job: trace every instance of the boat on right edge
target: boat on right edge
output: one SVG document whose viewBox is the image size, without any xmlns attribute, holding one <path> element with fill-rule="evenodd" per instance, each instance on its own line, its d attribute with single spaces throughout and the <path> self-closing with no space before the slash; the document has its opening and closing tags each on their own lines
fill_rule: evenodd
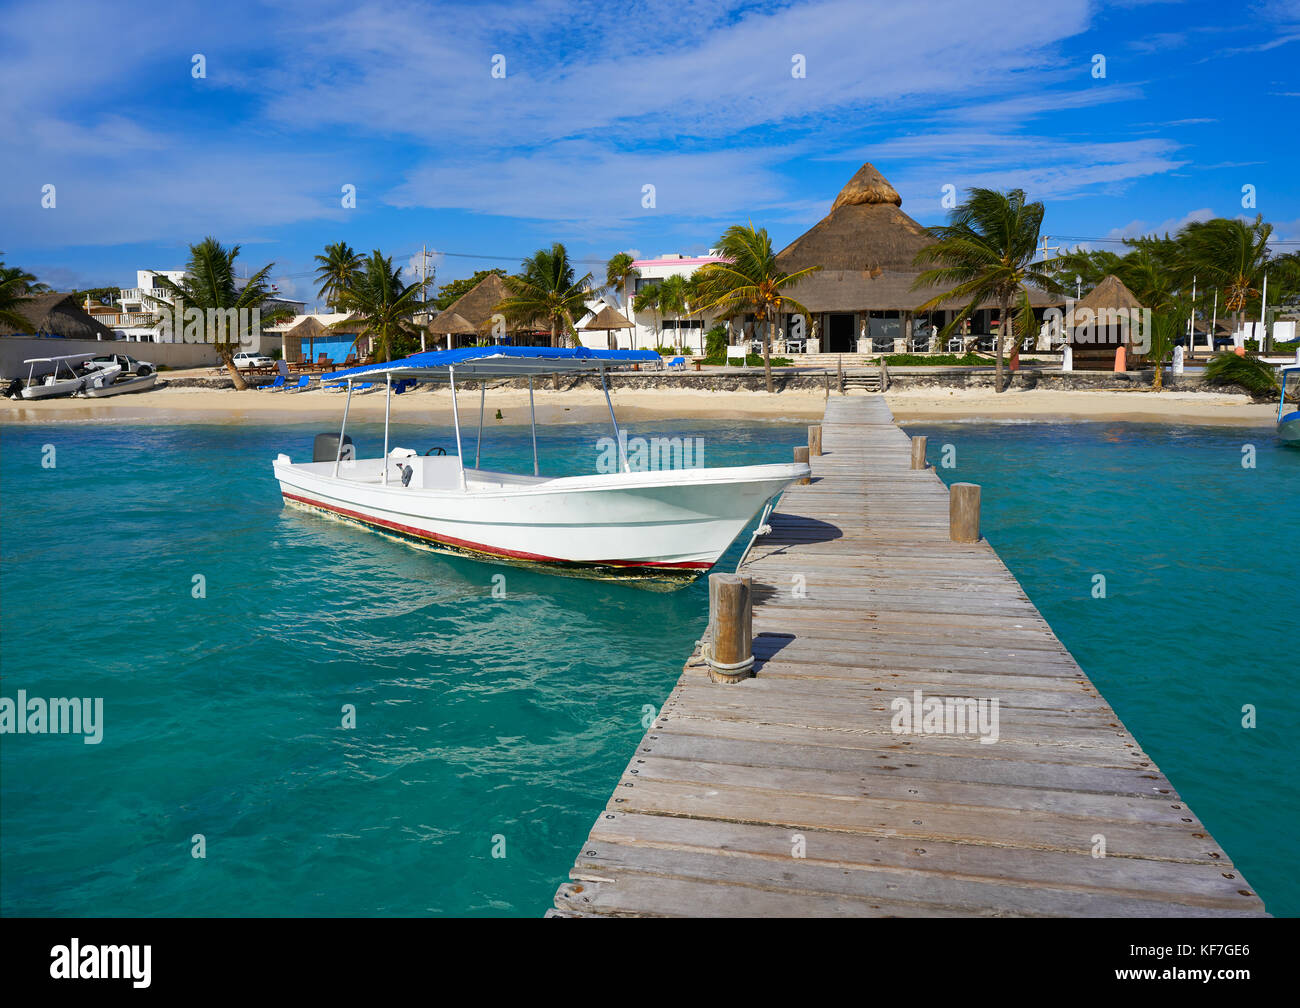
<svg viewBox="0 0 1300 1008">
<path fill-rule="evenodd" d="M 1294 379 L 1293 386 L 1300 386 L 1300 363 L 1285 366 L 1280 369 L 1282 382 L 1277 421 L 1277 433 L 1282 443 L 1295 447 L 1300 447 L 1300 409 L 1294 409 L 1288 413 L 1286 403 L 1287 384 L 1289 376 Z"/>
</svg>

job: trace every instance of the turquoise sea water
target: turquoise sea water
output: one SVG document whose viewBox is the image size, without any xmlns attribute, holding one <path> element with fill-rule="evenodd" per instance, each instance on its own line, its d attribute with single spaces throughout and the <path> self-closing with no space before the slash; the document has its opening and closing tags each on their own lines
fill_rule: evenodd
<svg viewBox="0 0 1300 1008">
<path fill-rule="evenodd" d="M 1273 429 L 1197 428 L 1135 423 L 909 425 L 908 433 L 928 435 L 928 456 L 945 482 L 966 481 L 981 484 L 983 532 L 1076 659 L 1275 915 L 1300 915 L 1300 885 L 1294 867 L 1300 818 L 1300 528 L 1300 451 L 1279 446 Z M 1242 727 L 1246 704 L 1255 705 L 1256 728 Z M 944 445 L 953 447 L 956 468 L 941 468 Z M 1095 575 L 1104 575 L 1105 598 L 1093 598 Z M 1247 445 L 1254 448 L 1254 468 L 1243 467 Z"/>
<path fill-rule="evenodd" d="M 4 428 L 0 453 L 0 695 L 104 697 L 105 734 L 98 746 L 70 736 L 2 736 L 0 759 L 0 913 L 39 915 L 541 915 L 644 732 L 642 717 L 665 698 L 708 615 L 705 582 L 668 594 L 556 577 L 419 551 L 357 528 L 283 507 L 269 465 L 279 450 L 304 458 L 319 427 L 61 425 Z M 631 425 L 629 434 L 703 437 L 706 465 L 788 460 L 805 427 L 702 422 L 668 430 Z M 539 431 L 542 473 L 593 472 L 604 427 L 565 426 Z M 528 427 L 488 430 L 483 465 L 532 468 Z M 420 449 L 455 443 L 446 429 L 394 424 L 393 443 Z M 357 424 L 352 431 L 363 456 L 382 443 L 382 425 Z M 190 856 L 195 833 L 206 837 L 206 860 Z M 356 706 L 356 728 L 341 728 L 345 703 Z M 56 469 L 40 467 L 46 444 L 55 446 Z M 493 575 L 505 575 L 505 598 L 493 598 Z M 205 577 L 206 598 L 192 598 L 195 574 Z"/>
<path fill-rule="evenodd" d="M 304 456 L 318 428 L 65 424 L 0 431 L 0 695 L 105 697 L 105 740 L 95 747 L 69 736 L 4 736 L 0 744 L 0 913 L 91 915 L 541 915 L 643 732 L 642 717 L 664 699 L 706 617 L 704 583 L 667 595 L 431 555 L 333 521 L 282 508 L 268 465 L 278 450 Z M 1273 448 L 1271 432 L 1082 424 L 925 426 L 935 463 L 945 443 L 955 447 L 957 468 L 940 474 L 984 485 L 984 531 L 1102 692 L 1276 913 L 1300 914 L 1300 888 L 1289 870 L 1297 800 L 1296 598 L 1295 504 L 1300 454 Z M 698 422 L 698 430 L 635 428 L 630 433 L 704 436 L 708 464 L 786 460 L 803 426 Z M 604 427 L 560 426 L 540 437 L 544 473 L 590 471 Z M 531 461 L 527 427 L 490 431 L 483 464 L 527 467 Z M 452 440 L 446 431 L 396 424 L 393 442 L 422 450 Z M 380 426 L 356 425 L 363 454 L 383 437 Z M 1244 703 L 1256 704 L 1258 728 L 1239 727 Z M 1243 443 L 1257 445 L 1256 469 L 1241 468 Z M 1095 573 L 1107 576 L 1107 598 L 1091 598 Z M 194 834 L 206 837 L 207 859 L 190 857 Z M 356 728 L 341 728 L 343 704 L 356 705 Z M 41 468 L 43 446 L 56 447 L 56 469 Z M 506 598 L 492 598 L 494 574 L 506 575 Z M 193 575 L 206 577 L 206 598 L 192 598 Z"/>
</svg>

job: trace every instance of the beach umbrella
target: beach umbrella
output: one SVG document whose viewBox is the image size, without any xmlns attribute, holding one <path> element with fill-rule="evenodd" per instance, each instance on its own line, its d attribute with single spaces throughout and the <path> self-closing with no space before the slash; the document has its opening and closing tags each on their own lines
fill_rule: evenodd
<svg viewBox="0 0 1300 1008">
<path fill-rule="evenodd" d="M 447 337 L 449 350 L 451 347 L 451 337 L 458 335 L 477 335 L 476 327 L 462 316 L 453 310 L 448 309 L 442 312 L 429 323 L 427 330 L 431 335 L 443 337 Z"/>
<path fill-rule="evenodd" d="M 605 330 L 607 334 L 607 344 L 609 349 L 615 349 L 612 332 L 616 329 L 633 329 L 635 325 L 613 307 L 606 305 L 603 309 L 580 327 L 583 331 Z"/>
</svg>

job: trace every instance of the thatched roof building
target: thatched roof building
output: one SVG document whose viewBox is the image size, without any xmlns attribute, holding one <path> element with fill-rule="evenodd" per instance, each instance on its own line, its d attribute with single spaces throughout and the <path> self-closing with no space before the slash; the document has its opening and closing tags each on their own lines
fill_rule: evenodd
<svg viewBox="0 0 1300 1008">
<path fill-rule="evenodd" d="M 1127 312 L 1135 309 L 1140 310 L 1144 307 L 1126 285 L 1115 274 L 1109 274 L 1088 293 L 1075 303 L 1073 317 L 1065 319 L 1064 324 L 1071 327 L 1084 324 L 1094 319 L 1099 312 Z"/>
<path fill-rule="evenodd" d="M 819 265 L 822 269 L 801 279 L 789 292 L 813 314 L 814 331 L 821 351 L 849 352 L 860 348 L 881 351 L 913 338 L 915 308 L 941 292 L 938 288 L 912 289 L 922 268 L 914 263 L 919 252 L 935 242 L 927 230 L 901 210 L 902 197 L 872 164 L 864 164 L 837 195 L 827 216 L 777 254 L 779 267 L 788 274 Z M 994 331 L 992 303 L 978 311 L 969 328 L 972 335 Z M 952 303 L 927 315 L 922 328 L 941 327 L 962 304 Z M 1031 293 L 1031 302 L 1037 309 L 1060 303 L 1060 299 L 1037 290 Z M 912 349 L 929 349 L 918 345 L 923 335 L 918 330 Z"/>
<path fill-rule="evenodd" d="M 1138 299 L 1116 275 L 1110 274 L 1075 304 L 1073 312 L 1062 323 L 1070 329 L 1073 365 L 1076 370 L 1111 370 L 1115 365 L 1117 347 L 1121 345 L 1131 347 L 1136 328 L 1135 322 L 1143 308 Z M 1131 368 L 1136 362 L 1126 354 L 1126 368 Z"/>
<path fill-rule="evenodd" d="M 30 327 L 22 333 L 5 333 L 5 335 L 20 335 L 98 340 L 116 340 L 117 336 L 115 332 L 87 312 L 70 293 L 36 294 L 29 299 L 21 301 L 14 307 L 15 312 L 29 321 Z"/>
</svg>

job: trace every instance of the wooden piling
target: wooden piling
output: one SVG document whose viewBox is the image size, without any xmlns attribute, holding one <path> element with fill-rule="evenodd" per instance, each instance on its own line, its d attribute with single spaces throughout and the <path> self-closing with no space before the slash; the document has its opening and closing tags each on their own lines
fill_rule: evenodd
<svg viewBox="0 0 1300 1008">
<path fill-rule="evenodd" d="M 808 444 L 810 457 L 822 456 L 822 430 L 821 425 L 810 425 L 808 428 Z"/>
<path fill-rule="evenodd" d="M 913 436 L 911 439 L 911 470 L 924 470 L 929 467 L 926 461 L 927 445 L 927 436 Z"/>
<path fill-rule="evenodd" d="M 979 485 L 970 483 L 953 483 L 950 488 L 950 536 L 952 541 L 966 543 L 978 542 L 980 538 L 980 509 L 981 489 Z"/>
<path fill-rule="evenodd" d="M 807 464 L 810 460 L 810 448 L 801 446 L 793 448 L 793 459 L 796 464 L 802 463 Z M 807 485 L 812 481 L 807 476 L 798 481 L 798 485 Z"/>
<path fill-rule="evenodd" d="M 711 574 L 708 579 L 710 608 L 709 625 L 708 673 L 713 682 L 721 684 L 735 684 L 752 676 L 752 581 L 751 577 L 732 574 Z"/>
</svg>

